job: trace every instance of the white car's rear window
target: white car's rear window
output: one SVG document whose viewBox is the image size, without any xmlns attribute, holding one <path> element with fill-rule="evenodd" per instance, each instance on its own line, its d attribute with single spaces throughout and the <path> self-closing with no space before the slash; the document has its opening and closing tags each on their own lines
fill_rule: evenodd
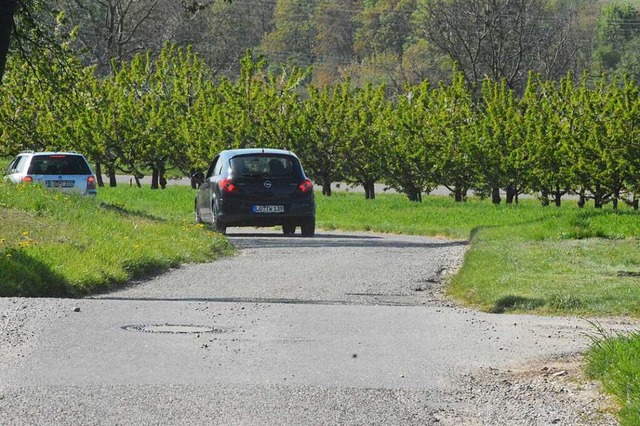
<svg viewBox="0 0 640 426">
<path fill-rule="evenodd" d="M 53 154 L 51 155 L 42 155 L 33 157 L 29 168 L 29 174 L 36 175 L 87 175 L 91 174 L 91 170 L 83 157 L 76 155 Z"/>
</svg>

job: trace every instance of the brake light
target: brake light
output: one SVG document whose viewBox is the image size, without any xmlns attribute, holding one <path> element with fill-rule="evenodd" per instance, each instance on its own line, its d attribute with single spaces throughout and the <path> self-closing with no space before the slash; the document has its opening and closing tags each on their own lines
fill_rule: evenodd
<svg viewBox="0 0 640 426">
<path fill-rule="evenodd" d="M 31 176 L 25 176 L 22 180 L 22 182 L 28 183 L 32 183 L 33 181 L 33 177 Z"/>
<path fill-rule="evenodd" d="M 308 178 L 301 183 L 299 184 L 298 188 L 301 192 L 305 193 L 310 191 L 313 189 L 313 185 L 311 181 Z"/>
<path fill-rule="evenodd" d="M 90 176 L 88 177 L 87 178 L 87 190 L 95 190 L 96 188 L 96 179 L 94 176 Z"/>
<path fill-rule="evenodd" d="M 230 193 L 234 192 L 237 190 L 237 186 L 235 185 L 231 179 L 222 179 L 219 183 L 221 190 L 225 192 Z"/>
</svg>

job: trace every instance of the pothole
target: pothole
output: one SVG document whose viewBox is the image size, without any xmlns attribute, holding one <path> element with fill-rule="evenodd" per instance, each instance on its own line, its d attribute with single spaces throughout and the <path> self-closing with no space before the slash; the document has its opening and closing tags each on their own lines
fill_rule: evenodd
<svg viewBox="0 0 640 426">
<path fill-rule="evenodd" d="M 123 326 L 121 328 L 125 330 L 149 333 L 172 334 L 190 334 L 213 333 L 222 333 L 228 330 L 216 327 L 193 325 L 171 324 L 135 324 Z"/>
</svg>

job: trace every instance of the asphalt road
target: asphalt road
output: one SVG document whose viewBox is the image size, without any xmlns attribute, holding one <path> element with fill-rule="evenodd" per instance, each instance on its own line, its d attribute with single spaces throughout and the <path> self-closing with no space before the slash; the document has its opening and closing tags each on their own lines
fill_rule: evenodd
<svg viewBox="0 0 640 426">
<path fill-rule="evenodd" d="M 555 377 L 552 365 L 587 348 L 593 326 L 584 319 L 484 314 L 456 307 L 441 296 L 441 279 L 459 265 L 467 247 L 465 242 L 430 238 L 319 231 L 315 238 L 285 237 L 275 231 L 231 228 L 229 238 L 239 248 L 238 255 L 208 264 L 188 265 L 116 292 L 82 300 L 42 299 L 0 299 L 0 425 L 139 424 L 301 425 L 336 424 L 424 425 L 435 424 L 606 424 L 591 421 L 597 397 L 584 383 L 571 388 L 574 377 L 562 385 L 563 392 L 550 394 L 547 384 L 555 386 L 567 375 L 568 366 Z M 529 381 L 525 389 L 512 373 L 524 369 L 546 379 Z M 624 328 L 630 324 L 605 320 L 605 327 Z"/>
</svg>

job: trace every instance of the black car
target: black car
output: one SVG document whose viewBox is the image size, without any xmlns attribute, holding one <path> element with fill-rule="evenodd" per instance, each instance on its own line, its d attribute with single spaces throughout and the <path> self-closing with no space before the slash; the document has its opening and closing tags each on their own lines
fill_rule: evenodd
<svg viewBox="0 0 640 426">
<path fill-rule="evenodd" d="M 213 160 L 198 190 L 195 200 L 195 216 L 198 223 L 210 223 L 214 230 L 224 233 L 227 227 L 236 226 L 282 226 L 283 234 L 290 235 L 295 233 L 296 227 L 300 227 L 303 236 L 313 236 L 315 232 L 315 202 L 312 182 L 307 178 L 298 157 L 290 151 L 275 149 L 234 149 L 220 152 Z"/>
</svg>

